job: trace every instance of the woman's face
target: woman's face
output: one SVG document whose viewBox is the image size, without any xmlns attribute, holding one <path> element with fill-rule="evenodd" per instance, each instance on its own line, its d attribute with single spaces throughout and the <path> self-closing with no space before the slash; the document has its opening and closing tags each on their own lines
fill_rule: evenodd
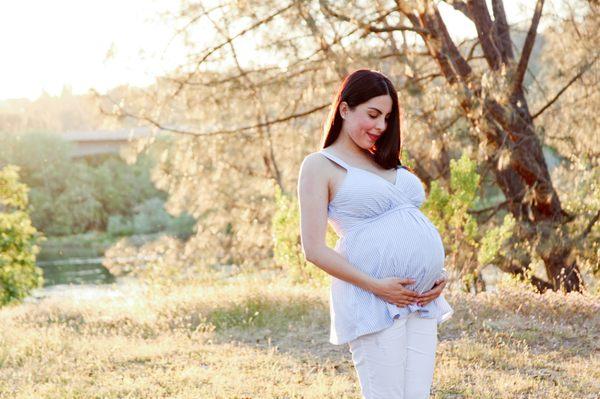
<svg viewBox="0 0 600 399">
<path fill-rule="evenodd" d="M 344 101 L 340 105 L 340 113 L 344 120 L 342 128 L 352 139 L 359 147 L 368 150 L 373 146 L 381 134 L 386 130 L 387 124 L 392 108 L 393 103 L 391 97 L 387 94 L 371 98 L 367 102 L 357 105 L 352 111 Z"/>
</svg>

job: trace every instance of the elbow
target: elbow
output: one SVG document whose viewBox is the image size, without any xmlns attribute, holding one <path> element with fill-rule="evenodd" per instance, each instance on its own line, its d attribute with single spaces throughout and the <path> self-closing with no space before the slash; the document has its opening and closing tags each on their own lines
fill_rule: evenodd
<svg viewBox="0 0 600 399">
<path fill-rule="evenodd" d="M 303 248 L 303 252 L 304 258 L 307 262 L 314 263 L 312 264 L 316 263 L 316 259 L 318 258 L 318 251 L 313 248 Z"/>
<path fill-rule="evenodd" d="M 314 263 L 314 255 L 312 252 L 308 251 L 303 251 L 304 258 L 306 262 Z"/>
</svg>

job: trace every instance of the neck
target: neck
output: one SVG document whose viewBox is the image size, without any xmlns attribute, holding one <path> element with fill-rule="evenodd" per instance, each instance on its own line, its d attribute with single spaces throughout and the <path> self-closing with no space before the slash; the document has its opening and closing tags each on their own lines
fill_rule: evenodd
<svg viewBox="0 0 600 399">
<path fill-rule="evenodd" d="M 336 151 L 341 154 L 347 154 L 347 156 L 359 159 L 363 158 L 371 159 L 372 157 L 371 153 L 367 150 L 359 146 L 350 138 L 349 134 L 342 129 L 338 137 L 335 141 L 331 146 Z"/>
</svg>

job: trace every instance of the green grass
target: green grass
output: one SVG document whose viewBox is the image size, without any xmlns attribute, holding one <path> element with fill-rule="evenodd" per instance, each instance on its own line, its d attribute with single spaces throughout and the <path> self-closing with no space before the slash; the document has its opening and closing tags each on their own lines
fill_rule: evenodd
<svg viewBox="0 0 600 399">
<path fill-rule="evenodd" d="M 333 346 L 329 342 L 328 290 L 291 285 L 280 275 L 261 272 L 235 279 L 215 280 L 208 277 L 185 286 L 132 290 L 124 297 L 81 300 L 48 297 L 37 303 L 26 303 L 0 309 L 0 398 L 360 398 L 360 391 L 347 346 Z M 505 284 L 498 292 L 475 295 L 448 291 L 446 297 L 455 309 L 454 317 L 440 326 L 432 398 L 593 398 L 600 389 L 600 300 L 590 296 L 550 293 L 539 295 Z"/>
</svg>

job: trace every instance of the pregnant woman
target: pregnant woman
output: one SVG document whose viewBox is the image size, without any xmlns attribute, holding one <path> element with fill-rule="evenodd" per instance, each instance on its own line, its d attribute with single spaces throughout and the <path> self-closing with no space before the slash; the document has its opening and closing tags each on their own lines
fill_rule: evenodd
<svg viewBox="0 0 600 399">
<path fill-rule="evenodd" d="M 330 342 L 336 345 L 347 344 L 358 376 L 363 397 L 367 399 L 412 399 L 429 398 L 437 343 L 437 325 L 451 317 L 453 310 L 441 293 L 446 283 L 444 264 L 445 253 L 441 238 L 436 228 L 419 209 L 425 198 L 425 191 L 419 178 L 400 163 L 400 111 L 397 94 L 390 80 L 382 73 L 363 69 L 353 72 L 344 79 L 331 107 L 325 127 L 321 150 L 308 155 L 302 163 L 298 185 L 301 219 L 301 242 L 306 259 L 331 275 L 330 300 Z M 325 238 L 328 221 L 340 237 L 333 250 L 325 245 Z"/>
</svg>

